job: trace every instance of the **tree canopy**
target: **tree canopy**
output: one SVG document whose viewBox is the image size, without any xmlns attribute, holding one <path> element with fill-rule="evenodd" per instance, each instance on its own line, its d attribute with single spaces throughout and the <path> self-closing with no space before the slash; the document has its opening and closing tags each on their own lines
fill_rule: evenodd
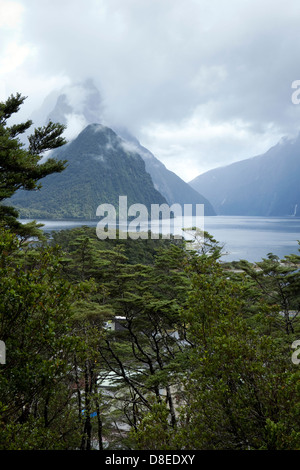
<svg viewBox="0 0 300 470">
<path fill-rule="evenodd" d="M 67 161 L 59 161 L 53 158 L 49 158 L 43 162 L 41 161 L 46 151 L 52 150 L 65 144 L 66 142 L 62 135 L 65 128 L 62 124 L 50 122 L 46 125 L 35 129 L 33 133 L 28 136 L 28 145 L 25 149 L 25 144 L 20 140 L 20 136 L 28 131 L 32 125 L 32 121 L 28 120 L 22 123 L 9 125 L 9 122 L 13 115 L 18 112 L 26 98 L 19 93 L 12 95 L 4 102 L 0 102 L 0 220 L 5 226 L 10 228 L 17 232 L 23 236 L 38 235 L 36 224 L 32 224 L 22 225 L 18 220 L 18 213 L 13 207 L 2 204 L 8 199 L 12 197 L 14 193 L 20 189 L 28 191 L 38 190 L 41 186 L 40 180 L 50 174 L 63 171 Z"/>
</svg>

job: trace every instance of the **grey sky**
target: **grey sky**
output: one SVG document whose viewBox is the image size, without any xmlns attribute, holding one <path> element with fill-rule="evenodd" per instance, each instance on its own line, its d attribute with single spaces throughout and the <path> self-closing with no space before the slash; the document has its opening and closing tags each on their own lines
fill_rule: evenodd
<svg viewBox="0 0 300 470">
<path fill-rule="evenodd" d="M 103 97 L 104 121 L 124 125 L 170 169 L 187 181 L 209 169 L 264 152 L 284 135 L 294 135 L 300 131 L 300 107 L 292 103 L 292 82 L 300 78 L 300 0 L 273 1 L 262 0 L 118 0 L 0 0 L 0 92 L 2 99 L 9 94 L 19 91 L 28 97 L 22 111 L 24 116 L 39 108 L 48 93 L 70 83 L 92 77 Z"/>
</svg>

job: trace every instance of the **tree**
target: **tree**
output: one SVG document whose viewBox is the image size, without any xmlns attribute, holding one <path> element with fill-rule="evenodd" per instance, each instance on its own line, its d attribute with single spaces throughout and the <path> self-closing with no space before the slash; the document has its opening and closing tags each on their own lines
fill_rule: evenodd
<svg viewBox="0 0 300 470">
<path fill-rule="evenodd" d="M 200 255 L 212 256 L 216 259 L 218 259 L 226 253 L 223 252 L 224 244 L 220 244 L 213 236 L 206 231 L 198 228 L 199 227 L 193 227 L 189 228 L 185 228 L 183 229 L 190 238 L 186 240 L 186 245 L 187 249 L 197 252 Z"/>
<path fill-rule="evenodd" d="M 300 256 L 295 254 L 287 256 L 281 260 L 275 255 L 269 253 L 266 258 L 254 265 L 245 260 L 240 261 L 238 265 L 244 272 L 246 276 L 252 283 L 253 287 L 256 291 L 257 298 L 263 298 L 266 303 L 273 309 L 273 324 L 278 328 L 283 328 L 287 335 L 293 335 L 299 323 L 300 307 L 300 275 L 299 270 L 300 260 Z"/>
<path fill-rule="evenodd" d="M 260 449 L 273 450 L 298 449 L 300 444 L 299 411 L 299 371 L 292 365 L 290 353 L 278 339 L 262 333 L 258 323 L 255 328 L 249 324 L 247 312 L 248 304 L 243 287 L 240 283 L 231 280 L 221 266 L 212 259 L 198 260 L 201 267 L 193 276 L 193 288 L 190 296 L 188 309 L 182 314 L 190 326 L 188 330 L 193 347 L 190 352 L 190 372 L 187 376 L 186 387 L 186 405 L 181 414 L 182 421 L 180 442 L 187 448 L 208 449 L 228 449 L 237 450 Z M 261 301 L 258 307 L 263 308 Z"/>
<path fill-rule="evenodd" d="M 72 303 L 81 296 L 79 287 L 73 287 L 66 281 L 62 279 L 61 272 L 62 267 L 59 252 L 55 248 L 43 247 L 28 251 L 21 247 L 19 238 L 6 229 L 0 228 L 0 338 L 5 342 L 7 351 L 6 362 L 0 369 L 0 449 L 66 449 L 78 444 L 78 425 L 74 406 L 72 404 L 74 391 L 72 387 L 72 361 L 73 351 L 77 348 L 78 340 L 72 333 Z"/>
<path fill-rule="evenodd" d="M 184 306 L 189 288 L 189 280 L 183 269 L 189 255 L 184 249 L 173 244 L 159 250 L 154 265 L 150 266 L 124 264 L 113 274 L 114 284 L 110 284 L 110 302 L 118 317 L 121 329 L 109 332 L 98 349 L 107 367 L 112 372 L 116 385 L 113 390 L 116 398 L 114 407 L 118 409 L 118 422 L 136 430 L 144 413 L 151 410 L 157 404 L 164 406 L 172 429 L 176 427 L 176 404 L 178 400 L 178 389 L 177 385 L 183 365 L 181 361 L 181 357 L 185 341 L 185 328 L 180 321 L 179 312 Z"/>
<path fill-rule="evenodd" d="M 259 324 L 254 328 L 249 323 L 247 312 L 249 306 L 242 283 L 231 280 L 227 272 L 214 258 L 203 255 L 194 260 L 188 268 L 191 274 L 192 283 L 188 303 L 182 313 L 182 319 L 187 325 L 187 335 L 191 346 L 186 348 L 187 361 L 181 385 L 184 391 L 181 395 L 181 406 L 177 408 L 177 426 L 172 431 L 165 407 L 156 407 L 143 417 L 133 437 L 138 448 L 172 449 L 225 450 L 295 450 L 300 448 L 299 407 L 299 370 L 292 364 L 291 353 L 282 342 L 270 335 L 262 334 Z"/>
<path fill-rule="evenodd" d="M 32 120 L 27 120 L 26 122 L 9 126 L 8 122 L 12 115 L 18 112 L 21 106 L 26 98 L 19 93 L 12 95 L 4 102 L 0 102 L 0 217 L 0 221 L 7 227 L 12 229 L 25 238 L 29 236 L 35 236 L 39 234 L 38 227 L 36 224 L 29 224 L 23 225 L 17 220 L 18 216 L 17 210 L 10 206 L 3 205 L 2 202 L 12 197 L 17 190 L 22 189 L 28 191 L 38 190 L 41 187 L 40 180 L 50 174 L 63 171 L 67 161 L 59 161 L 53 158 L 48 158 L 43 164 L 41 161 L 44 152 L 60 147 L 66 143 L 65 139 L 62 136 L 65 126 L 50 121 L 46 126 L 35 129 L 33 133 L 28 137 L 29 143 L 27 150 L 24 146 L 19 137 L 19 136 L 25 133 L 32 125 Z"/>
</svg>

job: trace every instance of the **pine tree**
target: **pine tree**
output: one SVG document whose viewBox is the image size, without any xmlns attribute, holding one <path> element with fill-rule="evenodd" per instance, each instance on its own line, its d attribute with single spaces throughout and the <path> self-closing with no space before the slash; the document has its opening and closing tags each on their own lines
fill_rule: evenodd
<svg viewBox="0 0 300 470">
<path fill-rule="evenodd" d="M 19 124 L 9 125 L 8 122 L 13 115 L 18 112 L 26 98 L 19 93 L 12 95 L 4 102 L 0 102 L 0 221 L 6 227 L 11 229 L 23 237 L 26 238 L 39 235 L 38 224 L 26 224 L 22 225 L 18 220 L 18 212 L 11 206 L 3 205 L 3 201 L 12 197 L 17 190 L 21 189 L 29 191 L 37 190 L 41 188 L 40 180 L 50 174 L 63 171 L 65 167 L 66 161 L 58 161 L 53 158 L 48 158 L 45 162 L 41 163 L 44 152 L 60 147 L 66 143 L 65 139 L 62 136 L 65 126 L 50 121 L 46 126 L 37 128 L 28 138 L 29 144 L 27 150 L 20 139 L 20 135 L 24 134 L 32 125 L 31 119 Z"/>
</svg>

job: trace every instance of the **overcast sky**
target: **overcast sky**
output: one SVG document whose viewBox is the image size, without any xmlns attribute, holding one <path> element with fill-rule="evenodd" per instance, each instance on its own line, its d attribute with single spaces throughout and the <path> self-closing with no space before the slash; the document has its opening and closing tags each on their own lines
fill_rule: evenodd
<svg viewBox="0 0 300 470">
<path fill-rule="evenodd" d="M 210 169 L 253 156 L 264 152 L 286 135 L 294 136 L 300 131 L 300 105 L 292 103 L 292 83 L 300 78 L 300 0 L 294 0 L 158 0 L 0 0 L 0 96 L 2 100 L 12 93 L 20 92 L 28 98 L 19 115 L 26 118 L 39 107 L 50 92 L 68 84 L 91 77 L 101 92 L 105 120 L 125 126 L 170 169 L 187 181 Z"/>
</svg>

